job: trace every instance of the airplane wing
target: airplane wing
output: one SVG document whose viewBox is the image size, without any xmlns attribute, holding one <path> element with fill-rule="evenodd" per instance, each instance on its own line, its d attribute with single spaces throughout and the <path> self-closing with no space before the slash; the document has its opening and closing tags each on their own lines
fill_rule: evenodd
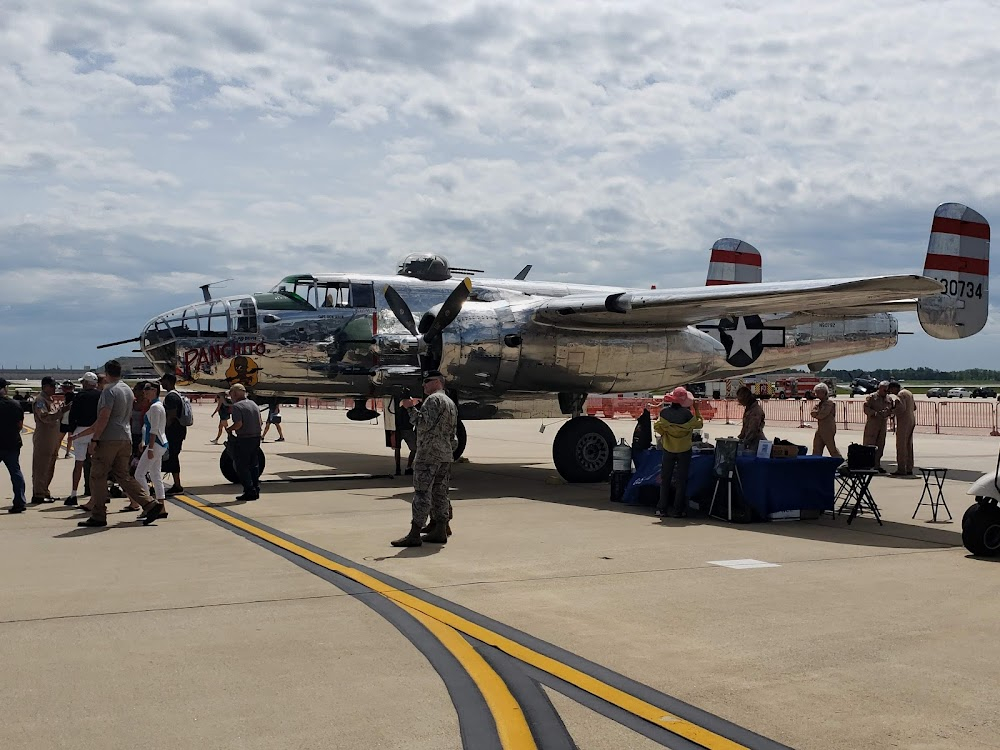
<svg viewBox="0 0 1000 750">
<path fill-rule="evenodd" d="M 626 291 L 609 294 L 576 294 L 558 298 L 549 298 L 534 304 L 533 320 L 537 323 L 567 329 L 674 329 L 727 317 L 788 313 L 811 314 L 828 318 L 830 309 L 850 308 L 853 315 L 884 310 L 886 303 L 910 304 L 904 300 L 941 293 L 941 284 L 933 279 L 916 275 L 901 275 L 864 278 L 801 281 L 656 290 Z"/>
</svg>

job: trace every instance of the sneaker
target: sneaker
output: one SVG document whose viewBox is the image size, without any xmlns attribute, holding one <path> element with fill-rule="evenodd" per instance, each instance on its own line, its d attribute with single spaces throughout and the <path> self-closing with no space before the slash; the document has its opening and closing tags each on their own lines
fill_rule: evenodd
<svg viewBox="0 0 1000 750">
<path fill-rule="evenodd" d="M 166 496 L 171 496 L 184 493 L 185 491 L 183 487 L 179 485 L 173 485 L 165 491 Z"/>
<path fill-rule="evenodd" d="M 278 437 L 274 442 L 282 442 L 286 440 L 282 437 Z"/>
<path fill-rule="evenodd" d="M 657 517 L 665 517 L 666 513 L 665 512 L 658 509 L 656 509 L 654 515 Z"/>
<path fill-rule="evenodd" d="M 78 506 L 78 500 L 76 495 L 71 495 L 65 499 L 63 503 L 66 506 Z"/>
<path fill-rule="evenodd" d="M 107 526 L 107 521 L 103 519 L 98 519 L 92 517 L 86 520 L 78 522 L 77 526 L 85 528 L 99 528 Z"/>
</svg>

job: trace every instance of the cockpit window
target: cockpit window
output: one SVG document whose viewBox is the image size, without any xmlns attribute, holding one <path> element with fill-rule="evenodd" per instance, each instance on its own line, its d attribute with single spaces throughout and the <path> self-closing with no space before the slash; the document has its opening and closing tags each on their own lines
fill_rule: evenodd
<svg viewBox="0 0 1000 750">
<path fill-rule="evenodd" d="M 337 282 L 320 284 L 318 290 L 322 308 L 342 308 L 349 307 L 349 286 L 345 283 Z"/>
<path fill-rule="evenodd" d="M 374 287 L 372 283 L 356 283 L 351 283 L 351 296 L 350 303 L 352 308 L 375 308 L 375 302 Z"/>
</svg>

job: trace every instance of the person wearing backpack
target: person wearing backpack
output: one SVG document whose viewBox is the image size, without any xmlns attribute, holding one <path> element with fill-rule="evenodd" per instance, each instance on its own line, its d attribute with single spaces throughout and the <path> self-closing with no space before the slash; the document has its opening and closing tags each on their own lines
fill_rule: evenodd
<svg viewBox="0 0 1000 750">
<path fill-rule="evenodd" d="M 165 495 L 170 496 L 185 492 L 181 480 L 181 468 L 179 457 L 187 432 L 187 428 L 193 421 L 190 402 L 176 390 L 176 376 L 172 373 L 166 373 L 160 379 L 160 384 L 167 393 L 163 401 L 166 417 L 165 436 L 169 449 L 161 465 L 162 471 L 172 473 L 173 485 L 165 491 Z"/>
</svg>

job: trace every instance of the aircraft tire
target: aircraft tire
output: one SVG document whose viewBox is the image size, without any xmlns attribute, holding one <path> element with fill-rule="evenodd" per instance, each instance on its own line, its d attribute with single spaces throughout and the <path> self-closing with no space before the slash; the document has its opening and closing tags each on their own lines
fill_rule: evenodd
<svg viewBox="0 0 1000 750">
<path fill-rule="evenodd" d="M 602 420 L 591 416 L 581 416 L 569 420 L 559 429 L 553 442 L 552 455 L 557 471 L 568 483 L 595 483 L 604 481 L 609 477 L 612 469 L 612 454 L 616 443 L 614 433 Z"/>
<path fill-rule="evenodd" d="M 457 448 L 453 451 L 453 460 L 456 461 L 462 456 L 467 445 L 467 432 L 463 421 L 460 418 L 457 422 L 456 433 L 458 444 Z"/>
<path fill-rule="evenodd" d="M 978 503 L 972 507 L 977 510 L 969 515 L 970 508 L 963 519 L 962 541 L 967 550 L 976 556 L 993 557 L 1000 555 L 1000 508 L 993 504 Z"/>
<path fill-rule="evenodd" d="M 232 459 L 228 451 L 222 451 L 219 462 L 220 470 L 226 480 L 234 484 L 239 484 L 239 477 L 237 473 Z M 258 460 L 260 472 L 263 473 L 266 465 L 266 455 L 262 449 L 258 449 Z"/>
</svg>

